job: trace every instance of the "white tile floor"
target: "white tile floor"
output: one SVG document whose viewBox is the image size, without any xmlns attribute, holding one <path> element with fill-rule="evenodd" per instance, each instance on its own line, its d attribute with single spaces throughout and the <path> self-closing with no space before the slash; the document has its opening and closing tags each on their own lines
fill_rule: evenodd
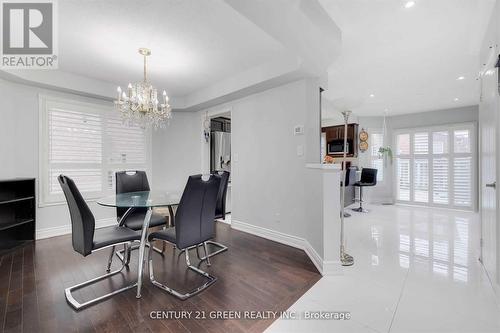
<svg viewBox="0 0 500 333">
<path fill-rule="evenodd" d="M 347 244 L 348 253 L 354 256 L 356 265 L 344 268 L 344 275 L 324 277 L 288 310 L 300 313 L 304 311 L 350 311 L 352 318 L 344 321 L 326 320 L 279 320 L 273 323 L 266 332 L 462 332 L 500 332 L 500 308 L 491 285 L 478 260 L 480 227 L 478 215 L 473 213 L 436 209 L 399 206 L 369 206 L 370 212 L 366 214 L 352 212 L 352 217 L 346 220 Z"/>
</svg>

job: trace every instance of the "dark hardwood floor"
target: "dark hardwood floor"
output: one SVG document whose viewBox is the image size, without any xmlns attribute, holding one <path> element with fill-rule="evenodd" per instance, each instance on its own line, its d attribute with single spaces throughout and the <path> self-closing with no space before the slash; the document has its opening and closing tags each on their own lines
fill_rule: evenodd
<svg viewBox="0 0 500 333">
<path fill-rule="evenodd" d="M 230 250 L 212 258 L 212 266 L 208 268 L 204 262 L 200 267 L 218 278 L 217 282 L 207 290 L 185 301 L 181 301 L 153 286 L 150 282 L 146 270 L 141 300 L 135 298 L 136 289 L 129 290 L 112 298 L 78 312 L 74 311 L 66 302 L 64 295 L 65 288 L 104 273 L 109 250 L 99 251 L 84 258 L 72 250 L 70 235 L 37 241 L 3 254 L 0 258 L 0 328 L 7 332 L 262 332 L 272 323 L 272 319 L 249 319 L 245 320 L 229 319 L 150 319 L 151 312 L 175 310 L 177 314 L 181 311 L 203 311 L 207 314 L 222 314 L 226 311 L 284 311 L 320 279 L 320 275 L 303 251 L 245 233 L 233 230 L 227 225 L 216 222 L 216 240 L 227 245 Z M 163 258 L 158 254 L 154 253 L 155 277 L 171 287 L 187 290 L 202 282 L 194 272 L 187 271 L 183 255 L 169 246 Z M 136 279 L 137 251 L 133 251 L 130 269 L 109 279 L 75 293 L 80 301 L 99 296 Z M 192 263 L 199 263 L 194 250 L 191 254 Z M 115 257 L 113 267 L 119 267 L 120 261 Z"/>
</svg>

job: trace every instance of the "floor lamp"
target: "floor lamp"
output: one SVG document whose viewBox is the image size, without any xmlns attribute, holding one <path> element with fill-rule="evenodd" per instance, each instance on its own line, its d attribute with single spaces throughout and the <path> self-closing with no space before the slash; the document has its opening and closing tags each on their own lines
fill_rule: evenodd
<svg viewBox="0 0 500 333">
<path fill-rule="evenodd" d="M 340 216 L 341 220 L 340 243 L 340 261 L 343 266 L 350 266 L 354 264 L 354 258 L 350 255 L 345 252 L 345 235 L 344 224 L 345 216 L 344 214 L 345 196 L 346 169 L 347 141 L 348 121 L 351 111 L 346 110 L 342 112 L 344 119 L 344 143 L 343 148 L 342 171 L 342 181 L 341 179 L 343 185 L 341 191 L 341 212 Z"/>
</svg>

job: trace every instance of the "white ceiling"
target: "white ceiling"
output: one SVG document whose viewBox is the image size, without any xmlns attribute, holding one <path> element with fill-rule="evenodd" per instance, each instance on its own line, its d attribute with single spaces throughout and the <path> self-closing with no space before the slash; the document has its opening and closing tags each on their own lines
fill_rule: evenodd
<svg viewBox="0 0 500 333">
<path fill-rule="evenodd" d="M 59 2 L 59 66 L 60 70 L 126 86 L 129 81 L 142 81 L 142 58 L 137 52 L 138 47 L 149 47 L 152 51 L 149 68 L 150 79 L 159 89 L 166 89 L 170 96 L 183 96 L 253 67 L 275 60 L 283 56 L 285 51 L 280 44 L 221 0 L 156 0 L 133 1 L 113 0 L 99 1 L 66 0 Z"/>
<path fill-rule="evenodd" d="M 408 1 L 396 0 L 320 0 L 321 4 L 342 30 L 342 55 L 329 69 L 329 86 L 325 96 L 335 108 L 350 108 L 358 115 L 383 115 L 386 108 L 390 115 L 434 110 L 478 104 L 479 84 L 476 79 L 480 64 L 479 55 L 481 45 L 495 0 L 416 0 L 413 8 L 405 9 L 404 4 Z M 458 76 L 464 76 L 465 80 L 457 81 Z"/>
</svg>

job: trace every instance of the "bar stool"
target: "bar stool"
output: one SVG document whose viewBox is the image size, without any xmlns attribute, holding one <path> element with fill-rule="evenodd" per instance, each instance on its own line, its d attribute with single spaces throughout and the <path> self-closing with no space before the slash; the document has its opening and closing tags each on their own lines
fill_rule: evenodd
<svg viewBox="0 0 500 333">
<path fill-rule="evenodd" d="M 369 211 L 364 209 L 362 205 L 363 201 L 363 187 L 375 186 L 377 183 L 377 174 L 378 170 L 377 169 L 369 168 L 363 168 L 361 174 L 361 178 L 359 182 L 354 183 L 354 186 L 359 187 L 360 194 L 360 198 L 359 202 L 360 204 L 358 208 L 354 208 L 351 210 L 358 212 L 366 213 Z"/>
</svg>

